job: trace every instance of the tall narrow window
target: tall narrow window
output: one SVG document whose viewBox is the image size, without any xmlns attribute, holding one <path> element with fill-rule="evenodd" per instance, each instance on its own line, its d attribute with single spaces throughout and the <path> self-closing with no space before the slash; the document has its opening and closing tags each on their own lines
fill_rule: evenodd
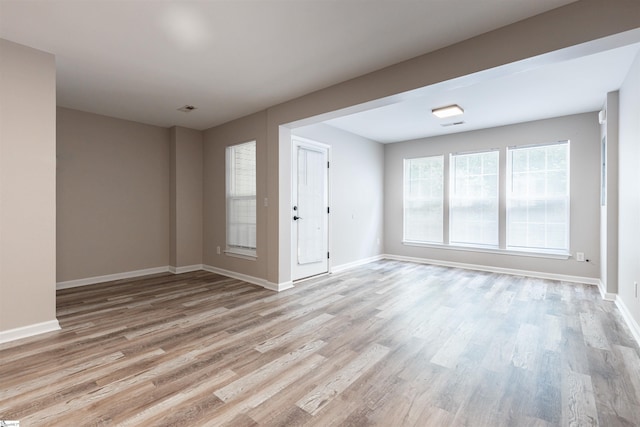
<svg viewBox="0 0 640 427">
<path fill-rule="evenodd" d="M 227 219 L 227 252 L 251 256 L 256 256 L 256 141 L 226 147 L 226 197 Z"/>
<path fill-rule="evenodd" d="M 410 159 L 405 159 L 404 164 L 404 240 L 411 242 L 424 242 L 443 243 L 443 190 L 444 156 L 439 156 Z"/>
<path fill-rule="evenodd" d="M 509 173 L 507 191 L 507 248 L 556 252 L 565 252 L 569 250 L 569 141 L 539 146 L 509 148 L 507 152 Z"/>
<path fill-rule="evenodd" d="M 489 246 L 498 246 L 498 212 L 499 207 L 498 196 L 498 168 L 499 152 L 496 150 L 487 152 L 456 154 L 451 154 L 450 222 L 450 244 Z"/>
</svg>

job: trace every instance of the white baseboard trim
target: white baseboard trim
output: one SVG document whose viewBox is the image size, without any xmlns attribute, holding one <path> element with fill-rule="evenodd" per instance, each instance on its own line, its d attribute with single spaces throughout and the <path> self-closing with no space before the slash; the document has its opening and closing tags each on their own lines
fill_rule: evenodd
<svg viewBox="0 0 640 427">
<path fill-rule="evenodd" d="M 43 322 L 4 331 L 0 331 L 0 344 L 48 332 L 60 330 L 61 328 L 57 320 L 50 320 L 52 321 Z"/>
<path fill-rule="evenodd" d="M 93 277 L 60 282 L 55 285 L 58 290 L 77 287 L 90 285 L 117 280 L 133 278 L 153 274 L 168 272 L 170 271 L 169 266 L 151 268 L 126 272 Z"/>
<path fill-rule="evenodd" d="M 599 282 L 599 278 L 593 278 L 560 274 L 523 270 L 481 265 L 446 261 L 402 256 L 386 254 L 383 258 L 392 260 L 413 262 L 420 263 L 473 270 L 490 272 L 502 274 L 506 274 L 536 278 L 562 281 L 586 284 L 597 286 Z"/>
<path fill-rule="evenodd" d="M 345 271 L 366 264 L 384 259 L 385 255 L 377 255 L 372 257 L 362 259 L 347 263 L 334 266 L 331 267 L 331 273 L 337 273 Z"/>
<path fill-rule="evenodd" d="M 204 264 L 194 264 L 196 265 L 184 266 L 180 267 L 170 266 L 168 267 L 168 271 L 174 274 L 179 274 L 191 272 L 196 271 L 204 270 L 203 265 Z"/>
<path fill-rule="evenodd" d="M 280 283 L 276 283 L 270 282 L 264 279 L 259 278 L 231 271 L 208 265 L 203 265 L 203 270 L 229 277 L 247 282 L 253 284 L 257 285 L 270 290 L 279 292 L 293 287 L 293 283 L 291 281 Z"/>
<path fill-rule="evenodd" d="M 266 280 L 243 274 L 203 264 L 187 266 L 180 267 L 168 266 L 133 271 L 73 280 L 61 282 L 57 282 L 56 288 L 58 290 L 96 284 L 117 280 L 133 278 L 148 275 L 160 273 L 170 272 L 174 274 L 179 274 L 196 271 L 203 270 L 219 274 L 258 285 L 267 289 L 279 292 L 294 287 L 291 281 L 280 283 L 274 283 Z"/>
<path fill-rule="evenodd" d="M 617 298 L 617 294 L 613 293 L 607 293 L 606 290 L 605 286 L 602 280 L 598 280 L 598 281 L 597 285 L 603 300 L 615 302 Z"/>
<path fill-rule="evenodd" d="M 268 281 L 265 281 L 265 283 L 263 286 L 267 289 L 278 292 L 293 288 L 294 286 L 293 281 L 289 281 L 280 283 L 276 283 Z"/>
<path fill-rule="evenodd" d="M 615 301 L 616 305 L 620 311 L 636 342 L 640 345 L 640 326 L 632 316 L 630 311 L 622 299 L 618 297 Z"/>
</svg>

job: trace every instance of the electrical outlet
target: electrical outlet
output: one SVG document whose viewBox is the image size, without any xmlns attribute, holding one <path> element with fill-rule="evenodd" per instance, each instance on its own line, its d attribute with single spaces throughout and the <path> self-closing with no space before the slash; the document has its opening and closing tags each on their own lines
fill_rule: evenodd
<svg viewBox="0 0 640 427">
<path fill-rule="evenodd" d="M 217 246 L 217 247 L 216 251 L 219 256 L 221 254 L 221 250 L 220 246 Z"/>
<path fill-rule="evenodd" d="M 576 261 L 583 262 L 585 261 L 585 254 L 582 252 L 577 252 L 576 255 Z"/>
</svg>

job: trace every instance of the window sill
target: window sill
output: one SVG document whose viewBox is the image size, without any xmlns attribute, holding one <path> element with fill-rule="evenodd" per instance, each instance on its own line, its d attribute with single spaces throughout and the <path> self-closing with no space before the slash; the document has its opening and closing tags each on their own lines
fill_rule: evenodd
<svg viewBox="0 0 640 427">
<path fill-rule="evenodd" d="M 255 261 L 257 258 L 256 251 L 237 249 L 226 249 L 225 251 L 224 249 L 224 254 L 228 256 L 242 259 Z"/>
<path fill-rule="evenodd" d="M 458 251 L 464 251 L 508 255 L 530 257 L 566 260 L 572 257 L 572 254 L 567 252 L 539 252 L 527 250 L 520 250 L 475 246 L 450 245 L 434 243 L 428 243 L 408 241 L 402 241 L 402 244 L 406 246 L 422 247 Z"/>
</svg>

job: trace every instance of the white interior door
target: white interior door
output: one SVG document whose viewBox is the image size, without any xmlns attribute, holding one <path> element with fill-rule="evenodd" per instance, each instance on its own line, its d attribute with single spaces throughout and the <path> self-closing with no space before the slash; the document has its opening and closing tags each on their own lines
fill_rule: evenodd
<svg viewBox="0 0 640 427">
<path fill-rule="evenodd" d="M 293 138 L 293 190 L 291 218 L 292 218 L 293 258 L 292 279 L 296 280 L 328 272 L 328 216 L 329 212 L 328 201 L 328 146 L 310 141 Z"/>
</svg>

